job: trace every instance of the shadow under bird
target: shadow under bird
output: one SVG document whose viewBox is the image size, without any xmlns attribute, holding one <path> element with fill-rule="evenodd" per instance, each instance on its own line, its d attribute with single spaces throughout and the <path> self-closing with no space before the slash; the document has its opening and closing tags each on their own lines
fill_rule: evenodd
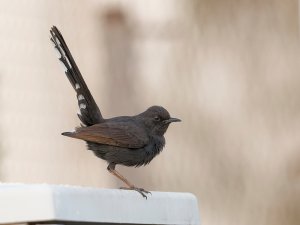
<svg viewBox="0 0 300 225">
<path fill-rule="evenodd" d="M 161 106 L 152 106 L 145 111 L 135 116 L 121 116 L 108 119 L 104 119 L 85 82 L 74 60 L 60 31 L 54 25 L 50 31 L 51 36 L 50 38 L 59 54 L 59 59 L 64 67 L 66 75 L 74 89 L 76 91 L 79 109 L 78 116 L 81 121 L 81 127 L 77 127 L 74 132 L 64 132 L 62 135 L 86 141 L 88 149 L 93 151 L 96 156 L 108 162 L 108 171 L 124 182 L 128 186 L 121 189 L 134 190 L 140 193 L 143 197 L 147 198 L 146 194 L 151 193 L 142 188 L 139 188 L 132 184 L 115 169 L 116 165 L 119 164 L 126 166 L 134 166 L 136 167 L 149 164 L 153 158 L 161 152 L 165 144 L 165 140 L 164 135 L 170 123 L 181 121 L 176 118 L 171 118 L 169 112 Z"/>
</svg>

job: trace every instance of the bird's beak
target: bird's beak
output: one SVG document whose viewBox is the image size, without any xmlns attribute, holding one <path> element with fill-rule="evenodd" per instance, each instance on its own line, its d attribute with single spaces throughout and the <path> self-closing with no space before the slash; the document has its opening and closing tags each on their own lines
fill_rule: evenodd
<svg viewBox="0 0 300 225">
<path fill-rule="evenodd" d="M 174 122 L 181 122 L 181 120 L 177 118 L 171 118 L 163 121 L 165 122 L 163 123 L 168 124 Z"/>
</svg>

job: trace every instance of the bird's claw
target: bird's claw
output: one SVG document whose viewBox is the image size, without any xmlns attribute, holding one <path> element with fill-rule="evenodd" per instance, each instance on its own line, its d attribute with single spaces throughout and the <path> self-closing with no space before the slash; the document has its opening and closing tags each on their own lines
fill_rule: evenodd
<svg viewBox="0 0 300 225">
<path fill-rule="evenodd" d="M 120 187 L 120 189 L 127 190 L 134 190 L 140 193 L 143 197 L 147 199 L 146 193 L 147 194 L 151 194 L 152 196 L 152 193 L 142 188 L 134 187 Z"/>
</svg>

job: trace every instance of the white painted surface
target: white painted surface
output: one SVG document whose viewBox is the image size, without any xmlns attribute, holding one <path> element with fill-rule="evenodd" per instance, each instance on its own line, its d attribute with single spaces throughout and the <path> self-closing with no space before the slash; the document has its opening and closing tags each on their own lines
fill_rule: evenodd
<svg viewBox="0 0 300 225">
<path fill-rule="evenodd" d="M 37 221 L 49 221 L 53 220 L 66 221 L 89 222 L 140 224 L 200 224 L 199 214 L 196 197 L 189 193 L 153 192 L 146 201 L 138 192 L 114 189 L 101 189 L 60 185 L 54 185 L 40 184 L 36 185 L 14 184 L 0 184 L 0 224 Z"/>
</svg>

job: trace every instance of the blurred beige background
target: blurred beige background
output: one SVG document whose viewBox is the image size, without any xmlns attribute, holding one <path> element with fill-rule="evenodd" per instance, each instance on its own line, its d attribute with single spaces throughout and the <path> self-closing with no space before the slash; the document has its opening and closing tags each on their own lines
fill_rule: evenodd
<svg viewBox="0 0 300 225">
<path fill-rule="evenodd" d="M 164 105 L 172 115 L 182 119 L 183 123 L 172 125 L 166 134 L 167 144 L 164 150 L 149 166 L 137 169 L 118 166 L 117 168 L 136 184 L 150 190 L 192 192 L 198 197 L 203 225 L 253 225 L 300 224 L 300 90 L 299 11 L 298 2 L 294 0 L 269 0 L 253 1 L 223 0 L 184 1 L 176 0 L 89 1 L 69 0 L 1 0 L 0 8 L 0 181 L 8 182 L 66 184 L 110 188 L 117 188 L 122 184 L 106 171 L 106 163 L 87 151 L 84 142 L 60 136 L 61 132 L 71 130 L 80 123 L 76 116 L 77 106 L 75 95 L 58 62 L 49 39 L 49 27 L 55 24 L 61 30 L 86 81 L 105 117 L 139 113 L 151 105 Z"/>
</svg>

